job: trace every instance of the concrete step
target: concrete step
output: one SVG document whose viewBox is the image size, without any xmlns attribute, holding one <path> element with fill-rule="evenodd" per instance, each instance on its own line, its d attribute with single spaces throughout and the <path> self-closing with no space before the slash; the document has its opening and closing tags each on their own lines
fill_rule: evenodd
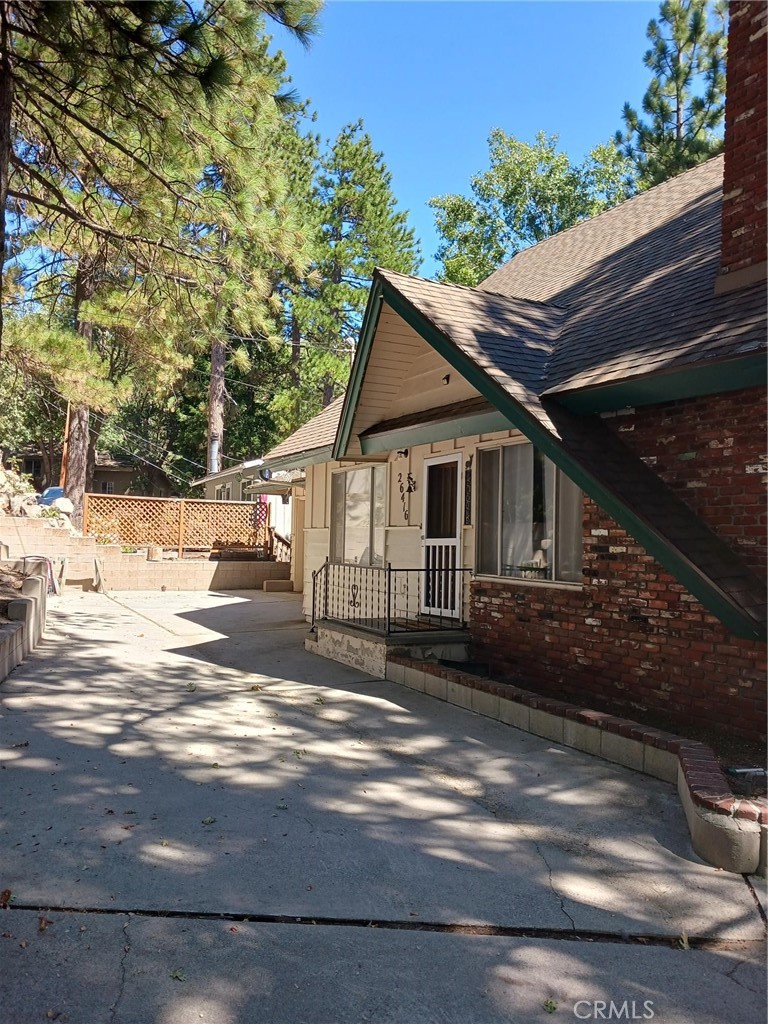
<svg viewBox="0 0 768 1024">
<path fill-rule="evenodd" d="M 293 592 L 293 582 L 289 579 L 265 579 L 263 585 L 263 590 L 266 592 Z"/>
</svg>

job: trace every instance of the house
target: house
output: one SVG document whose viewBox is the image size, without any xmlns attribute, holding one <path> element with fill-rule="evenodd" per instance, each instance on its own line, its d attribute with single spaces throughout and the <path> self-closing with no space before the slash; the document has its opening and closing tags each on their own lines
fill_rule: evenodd
<svg viewBox="0 0 768 1024">
<path fill-rule="evenodd" d="M 92 492 L 99 494 L 124 494 L 166 497 L 174 493 L 173 485 L 163 471 L 156 467 L 147 467 L 151 475 L 151 484 L 149 488 L 145 473 L 132 457 L 125 455 L 116 455 L 103 451 L 96 451 Z M 29 449 L 9 455 L 6 462 L 18 465 L 20 472 L 30 477 L 36 490 L 41 492 L 48 486 L 56 485 L 60 479 L 61 453 L 60 447 L 51 454 L 34 449 Z"/>
<path fill-rule="evenodd" d="M 313 531 L 315 522 L 325 521 L 326 512 L 323 499 L 316 487 L 312 493 L 308 518 L 306 504 L 306 468 L 327 464 L 331 458 L 344 399 L 343 395 L 332 402 L 317 415 L 264 455 L 264 463 L 274 476 L 293 476 L 291 487 L 292 533 L 291 560 L 291 577 L 295 591 L 305 593 L 305 610 L 311 618 L 311 598 L 308 612 L 306 595 L 312 592 L 311 570 L 327 556 L 328 547 L 326 535 L 316 536 Z"/>
<path fill-rule="evenodd" d="M 267 465 L 306 471 L 303 560 L 305 615 L 313 620 L 315 651 L 381 672 L 393 641 L 450 659 L 467 638 L 475 661 L 486 662 L 495 678 L 517 682 L 548 696 L 631 712 L 643 709 L 681 723 L 707 724 L 750 738 L 765 734 L 766 369 L 766 6 L 736 1 L 731 6 L 725 153 L 518 254 L 475 289 L 448 285 L 376 270 L 347 394 L 265 456 Z"/>
<path fill-rule="evenodd" d="M 285 542 L 290 543 L 292 538 L 292 493 L 304 483 L 303 473 L 289 472 L 261 471 L 264 466 L 264 459 L 253 459 L 234 464 L 219 472 L 209 474 L 191 482 L 193 486 L 203 486 L 205 499 L 221 501 L 233 501 L 262 502 L 269 507 L 269 523 L 274 532 Z"/>
</svg>

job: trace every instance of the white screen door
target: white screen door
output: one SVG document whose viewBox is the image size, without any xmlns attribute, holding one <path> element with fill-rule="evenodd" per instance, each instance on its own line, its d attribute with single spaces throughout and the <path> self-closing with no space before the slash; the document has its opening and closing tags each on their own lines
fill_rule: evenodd
<svg viewBox="0 0 768 1024">
<path fill-rule="evenodd" d="M 423 557 L 423 571 L 421 606 L 422 613 L 453 617 L 458 614 L 461 581 L 456 570 L 461 567 L 461 509 L 460 480 L 461 454 L 425 460 L 425 498 L 422 541 Z"/>
</svg>

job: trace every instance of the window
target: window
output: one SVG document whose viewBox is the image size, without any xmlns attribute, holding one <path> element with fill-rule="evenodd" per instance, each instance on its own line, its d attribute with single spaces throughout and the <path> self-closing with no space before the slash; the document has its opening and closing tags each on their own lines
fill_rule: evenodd
<svg viewBox="0 0 768 1024">
<path fill-rule="evenodd" d="M 258 492 L 248 489 L 253 487 L 254 480 L 250 478 L 241 481 L 240 487 L 241 501 L 257 502 L 259 498 Z"/>
<path fill-rule="evenodd" d="M 100 485 L 100 489 L 102 494 L 110 494 L 110 495 L 115 493 L 115 487 L 114 482 L 110 481 L 102 481 Z"/>
<path fill-rule="evenodd" d="M 42 462 L 40 459 L 28 458 L 24 458 L 24 473 L 33 477 L 34 478 L 38 478 L 42 476 Z"/>
<path fill-rule="evenodd" d="M 333 473 L 331 488 L 331 535 L 330 556 L 332 561 L 364 565 L 383 565 L 386 492 L 386 467 L 382 465 L 371 468 L 362 468 Z"/>
<path fill-rule="evenodd" d="M 226 485 L 221 485 L 215 488 L 215 500 L 227 501 L 231 499 L 231 484 L 224 484 Z"/>
<path fill-rule="evenodd" d="M 478 456 L 477 571 L 481 574 L 580 583 L 582 576 L 582 492 L 529 442 L 479 450 Z"/>
</svg>

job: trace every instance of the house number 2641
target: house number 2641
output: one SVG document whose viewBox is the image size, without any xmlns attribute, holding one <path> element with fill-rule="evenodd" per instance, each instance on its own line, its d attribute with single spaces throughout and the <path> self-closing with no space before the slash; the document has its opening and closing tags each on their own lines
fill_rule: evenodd
<svg viewBox="0 0 768 1024">
<path fill-rule="evenodd" d="M 403 511 L 403 516 L 406 523 L 409 519 L 408 500 L 406 496 L 416 491 L 416 483 L 412 473 L 408 472 L 404 479 L 402 471 L 398 475 L 398 483 Z"/>
</svg>

